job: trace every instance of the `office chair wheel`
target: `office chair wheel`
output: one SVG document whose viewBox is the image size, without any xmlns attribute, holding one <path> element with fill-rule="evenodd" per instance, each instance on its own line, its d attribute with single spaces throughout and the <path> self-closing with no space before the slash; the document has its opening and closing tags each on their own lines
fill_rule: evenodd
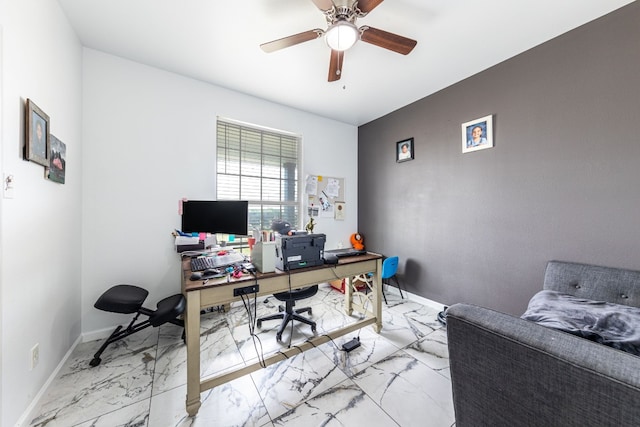
<svg viewBox="0 0 640 427">
<path fill-rule="evenodd" d="M 281 333 L 277 334 L 276 333 L 276 337 L 277 341 L 281 341 L 282 335 Z"/>
<path fill-rule="evenodd" d="M 97 357 L 94 357 L 90 362 L 90 366 L 93 367 L 94 367 L 98 366 L 101 362 L 101 358 Z"/>
<path fill-rule="evenodd" d="M 314 325 L 312 325 L 312 332 L 314 332 L 314 334 L 317 330 L 316 326 Z"/>
<path fill-rule="evenodd" d="M 278 305 L 278 310 L 279 312 L 283 312 L 285 309 L 284 307 L 280 305 L 279 307 Z"/>
<path fill-rule="evenodd" d="M 259 318 L 256 322 L 257 327 L 260 328 L 261 328 L 262 322 Z"/>
<path fill-rule="evenodd" d="M 312 315 L 312 310 L 310 307 L 308 310 L 308 314 L 311 315 Z"/>
</svg>

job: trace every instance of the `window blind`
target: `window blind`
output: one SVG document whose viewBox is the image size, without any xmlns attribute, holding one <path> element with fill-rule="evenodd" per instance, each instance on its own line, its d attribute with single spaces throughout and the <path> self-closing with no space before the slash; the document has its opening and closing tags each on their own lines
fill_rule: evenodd
<svg viewBox="0 0 640 427">
<path fill-rule="evenodd" d="M 280 219 L 288 222 L 295 227 L 299 226 L 300 215 L 299 188 L 300 137 L 289 133 L 255 127 L 218 118 L 217 123 L 217 153 L 216 196 L 218 200 L 247 200 L 249 204 L 249 226 L 258 230 L 269 229 L 274 219 Z"/>
</svg>

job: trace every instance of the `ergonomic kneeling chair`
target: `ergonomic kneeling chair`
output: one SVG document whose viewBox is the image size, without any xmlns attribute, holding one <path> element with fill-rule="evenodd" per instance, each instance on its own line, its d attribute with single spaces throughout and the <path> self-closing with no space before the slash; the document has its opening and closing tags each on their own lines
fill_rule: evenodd
<svg viewBox="0 0 640 427">
<path fill-rule="evenodd" d="M 186 301 L 182 294 L 173 295 L 163 299 L 157 303 L 156 311 L 141 307 L 148 295 L 148 291 L 137 286 L 122 284 L 112 287 L 101 295 L 94 305 L 97 309 L 108 312 L 127 314 L 136 313 L 129 325 L 122 331 L 122 325 L 118 326 L 95 354 L 90 364 L 93 368 L 101 363 L 101 355 L 108 345 L 150 326 L 157 327 L 168 322 L 184 328 L 184 321 L 177 318 L 185 311 Z M 146 320 L 135 323 L 141 314 L 147 316 Z M 185 335 L 183 330 L 183 340 Z"/>
</svg>

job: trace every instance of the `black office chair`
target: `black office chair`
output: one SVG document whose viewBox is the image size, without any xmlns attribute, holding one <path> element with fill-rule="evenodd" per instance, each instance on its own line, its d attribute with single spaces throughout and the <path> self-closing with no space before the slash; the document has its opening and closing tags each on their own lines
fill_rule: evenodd
<svg viewBox="0 0 640 427">
<path fill-rule="evenodd" d="M 94 367 L 101 363 L 101 355 L 108 345 L 150 326 L 157 327 L 168 322 L 184 328 L 184 321 L 178 318 L 184 311 L 186 307 L 186 300 L 182 294 L 173 295 L 163 299 L 157 303 L 156 311 L 141 307 L 148 295 L 148 291 L 137 286 L 121 284 L 112 287 L 101 295 L 94 305 L 97 309 L 108 312 L 127 314 L 136 313 L 134 317 L 126 329 L 122 330 L 122 325 L 118 326 L 95 354 L 89 365 Z M 135 324 L 141 314 L 149 317 L 145 320 Z M 183 328 L 182 339 L 185 335 Z"/>
<path fill-rule="evenodd" d="M 316 332 L 316 323 L 309 319 L 299 315 L 299 313 L 308 312 L 311 316 L 312 312 L 311 306 L 294 310 L 295 301 L 309 298 L 316 294 L 318 290 L 318 285 L 314 285 L 310 287 L 297 289 L 287 292 L 282 292 L 273 295 L 276 299 L 285 303 L 285 307 L 279 306 L 279 313 L 267 316 L 257 319 L 257 326 L 261 327 L 263 321 L 278 319 L 283 319 L 276 335 L 277 340 L 280 341 L 284 330 L 290 321 L 295 320 L 302 322 L 311 326 L 313 332 Z"/>
</svg>

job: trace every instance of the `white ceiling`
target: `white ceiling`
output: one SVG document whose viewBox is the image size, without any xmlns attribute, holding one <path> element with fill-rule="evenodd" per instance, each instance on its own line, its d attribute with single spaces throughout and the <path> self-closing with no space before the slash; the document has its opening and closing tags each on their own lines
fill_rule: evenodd
<svg viewBox="0 0 640 427">
<path fill-rule="evenodd" d="M 268 54 L 258 47 L 262 43 L 316 28 L 326 29 L 325 17 L 310 0 L 58 0 L 84 46 L 347 123 L 359 126 L 426 96 L 631 2 L 624 0 L 386 0 L 367 16 L 358 20 L 357 25 L 367 25 L 395 33 L 418 41 L 416 48 L 407 57 L 361 41 L 346 53 L 341 81 L 327 83 L 330 51 L 321 38 Z"/>
</svg>

